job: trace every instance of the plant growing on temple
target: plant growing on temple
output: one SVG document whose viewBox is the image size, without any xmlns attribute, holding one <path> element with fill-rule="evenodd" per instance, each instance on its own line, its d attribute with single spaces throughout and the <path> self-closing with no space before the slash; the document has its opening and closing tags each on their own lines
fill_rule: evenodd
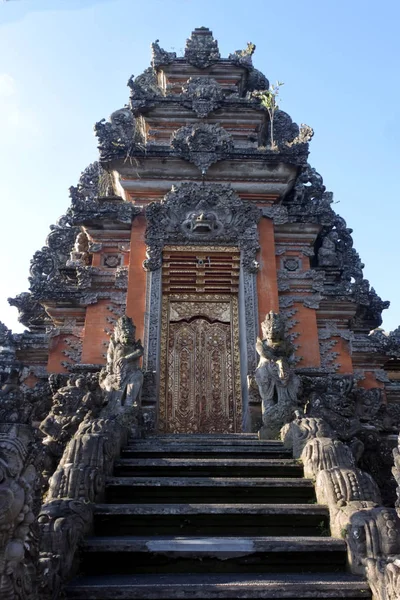
<svg viewBox="0 0 400 600">
<path fill-rule="evenodd" d="M 268 90 L 261 91 L 254 94 L 255 97 L 259 98 L 262 106 L 267 110 L 270 120 L 270 146 L 273 151 L 278 149 L 274 139 L 274 119 L 276 111 L 279 109 L 278 101 L 277 101 L 280 91 L 280 87 L 285 83 L 277 81 L 275 85 L 272 84 Z"/>
</svg>

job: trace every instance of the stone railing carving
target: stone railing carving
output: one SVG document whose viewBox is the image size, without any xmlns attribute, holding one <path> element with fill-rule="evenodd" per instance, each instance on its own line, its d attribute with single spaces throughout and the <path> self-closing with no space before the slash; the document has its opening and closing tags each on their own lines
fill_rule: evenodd
<svg viewBox="0 0 400 600">
<path fill-rule="evenodd" d="M 11 371 L 10 375 L 0 391 L 0 552 L 0 599 L 5 600 L 37 600 L 36 571 L 37 538 L 35 520 L 39 506 L 40 476 L 40 447 L 30 422 L 32 408 L 22 392 L 17 371 Z"/>
<path fill-rule="evenodd" d="M 353 573 L 366 575 L 376 600 L 398 600 L 400 589 L 400 508 L 390 508 L 381 506 L 381 496 L 378 488 L 371 476 L 355 466 L 355 460 L 349 447 L 337 439 L 334 431 L 320 418 L 305 417 L 298 412 L 294 420 L 282 428 L 281 436 L 286 446 L 293 450 L 294 457 L 303 460 L 305 476 L 315 478 L 317 502 L 328 506 L 330 514 L 331 532 L 334 537 L 342 537 L 347 541 L 349 567 Z M 399 487 L 400 485 L 400 436 L 399 448 L 394 451 L 395 465 L 392 471 Z M 400 496 L 400 486 L 397 494 Z"/>
<path fill-rule="evenodd" d="M 91 529 L 93 516 L 92 504 L 103 500 L 107 476 L 111 475 L 114 461 L 119 454 L 129 435 L 139 436 L 141 421 L 140 408 L 143 377 L 139 364 L 143 351 L 140 341 L 135 339 L 135 328 L 131 319 L 123 315 L 116 323 L 108 351 L 106 367 L 100 372 L 98 388 L 80 396 L 80 410 L 84 415 L 67 444 L 57 468 L 50 479 L 46 501 L 39 514 L 40 541 L 41 600 L 49 600 L 59 597 L 64 583 L 77 569 L 77 549 L 84 535 Z M 67 428 L 75 429 L 76 423 L 69 415 L 66 422 Z M 62 395 L 72 392 L 68 386 L 57 392 Z M 56 430 L 61 423 L 56 421 Z"/>
</svg>

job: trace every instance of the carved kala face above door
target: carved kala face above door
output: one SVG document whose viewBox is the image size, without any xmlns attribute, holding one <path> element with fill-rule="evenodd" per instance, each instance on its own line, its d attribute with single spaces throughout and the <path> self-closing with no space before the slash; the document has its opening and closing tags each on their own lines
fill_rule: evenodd
<svg viewBox="0 0 400 600">
<path fill-rule="evenodd" d="M 161 352 L 162 362 L 161 367 L 160 392 L 159 431 L 174 433 L 225 433 L 241 431 L 242 414 L 238 328 L 238 307 L 237 292 L 239 265 L 239 255 L 236 248 L 210 248 L 192 247 L 187 249 L 177 248 L 164 252 Z M 213 287 L 219 289 L 216 293 L 209 293 Z"/>
</svg>

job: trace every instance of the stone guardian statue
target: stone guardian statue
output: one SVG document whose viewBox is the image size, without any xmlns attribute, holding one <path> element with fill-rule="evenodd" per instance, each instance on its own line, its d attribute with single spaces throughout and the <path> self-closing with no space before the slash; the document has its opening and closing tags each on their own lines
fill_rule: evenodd
<svg viewBox="0 0 400 600">
<path fill-rule="evenodd" d="M 294 412 L 298 404 L 297 397 L 300 385 L 300 380 L 295 373 L 293 368 L 294 362 L 294 347 L 288 338 L 285 329 L 285 320 L 283 316 L 271 311 L 266 316 L 261 326 L 264 339 L 257 338 L 256 348 L 260 358 L 255 374 L 262 401 L 262 410 L 263 424 L 259 433 L 260 438 L 267 439 L 278 439 L 281 427 L 292 420 Z"/>
<path fill-rule="evenodd" d="M 123 315 L 116 323 L 114 330 L 110 340 L 107 356 L 107 363 L 100 375 L 100 385 L 105 390 L 108 401 L 107 409 L 112 412 L 122 406 L 129 407 L 140 407 L 140 401 L 143 382 L 143 373 L 140 367 L 140 360 L 143 355 L 144 351 L 141 341 L 135 339 L 136 328 L 131 318 Z"/>
</svg>

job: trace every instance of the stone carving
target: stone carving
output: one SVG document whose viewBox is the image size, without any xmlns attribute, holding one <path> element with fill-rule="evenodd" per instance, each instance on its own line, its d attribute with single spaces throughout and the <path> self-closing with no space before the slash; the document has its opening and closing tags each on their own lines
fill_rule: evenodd
<svg viewBox="0 0 400 600">
<path fill-rule="evenodd" d="M 50 226 L 50 232 L 46 240 L 46 246 L 35 253 L 31 261 L 30 272 L 30 288 L 35 299 L 40 299 L 46 296 L 46 292 L 51 290 L 55 287 L 64 285 L 60 272 L 60 268 L 65 266 L 71 250 L 74 244 L 78 229 L 70 226 L 67 218 L 63 217 L 56 224 Z"/>
<path fill-rule="evenodd" d="M 208 28 L 202 27 L 194 30 L 190 38 L 186 42 L 185 52 L 184 55 L 188 63 L 200 69 L 203 69 L 211 65 L 220 59 L 220 55 L 217 42 L 213 37 L 212 33 Z"/>
<path fill-rule="evenodd" d="M 162 96 L 162 92 L 158 84 L 156 71 L 150 67 L 137 77 L 132 76 L 128 81 L 128 86 L 131 90 L 130 105 L 133 112 L 136 113 L 139 109 L 152 103 L 156 99 Z"/>
<path fill-rule="evenodd" d="M 27 292 L 23 292 L 12 298 L 8 298 L 8 302 L 11 306 L 15 306 L 19 311 L 18 321 L 24 325 L 32 331 L 40 331 L 44 329 L 49 320 L 49 319 L 42 305 L 35 299 L 31 293 Z"/>
<path fill-rule="evenodd" d="M 55 469 L 69 441 L 77 431 L 80 424 L 86 416 L 93 418 L 98 415 L 104 402 L 97 390 L 97 375 L 90 382 L 90 376 L 72 376 L 66 384 L 55 392 L 51 409 L 49 413 L 40 425 L 40 429 L 45 435 L 43 443 L 46 448 L 48 457 L 46 469 L 47 475 L 51 474 Z"/>
<path fill-rule="evenodd" d="M 290 146 L 298 144 L 308 144 L 311 140 L 314 135 L 314 131 L 313 128 L 305 124 L 301 124 L 300 127 L 298 135 L 290 142 L 289 143 Z"/>
<path fill-rule="evenodd" d="M 31 428 L 26 425 L 5 423 L 3 418 L 0 425 L 0 468 L 1 472 L 0 491 L 0 527 L 2 532 L 0 544 L 0 597 L 6 600 L 12 600 L 16 598 L 37 598 L 35 586 L 35 566 L 32 561 L 27 548 L 28 539 L 32 532 L 32 527 L 35 517 L 34 511 L 35 485 L 37 474 L 33 459 L 34 438 Z"/>
<path fill-rule="evenodd" d="M 294 347 L 287 337 L 285 329 L 286 324 L 283 316 L 270 311 L 261 325 L 264 340 L 258 338 L 256 346 L 260 359 L 255 374 L 256 379 L 262 400 L 263 420 L 263 426 L 260 432 L 260 436 L 269 439 L 277 438 L 280 430 L 284 424 L 290 422 L 298 402 L 297 396 L 300 388 L 300 380 L 295 374 L 293 369 Z"/>
<path fill-rule="evenodd" d="M 76 550 L 84 535 L 88 533 L 92 519 L 92 508 L 86 501 L 67 499 L 56 499 L 46 503 L 42 507 L 38 519 L 40 534 L 40 557 L 39 561 L 40 579 L 40 600 L 51 600 L 61 597 L 63 583 L 77 567 L 77 559 Z"/>
<path fill-rule="evenodd" d="M 128 157 L 136 142 L 136 135 L 135 120 L 131 111 L 129 108 L 122 108 L 112 113 L 108 121 L 103 119 L 95 124 L 94 129 L 96 135 L 99 143 L 98 147 L 100 152 L 100 158 L 104 161 L 119 157 Z"/>
<path fill-rule="evenodd" d="M 8 364 L 1 374 L 8 376 L 0 390 L 0 574 L 0 597 L 9 600 L 19 599 L 24 600 L 37 600 L 36 577 L 36 565 L 34 561 L 37 539 L 34 533 L 36 512 L 38 508 L 38 497 L 40 478 L 40 448 L 31 425 L 32 406 L 19 385 L 19 372 L 13 368 L 7 371 Z M 10 349 L 13 342 L 10 331 L 1 326 L 0 335 L 0 342 L 5 349 Z"/>
<path fill-rule="evenodd" d="M 252 55 L 255 53 L 256 45 L 248 41 L 246 48 L 243 50 L 238 50 L 230 54 L 228 58 L 230 60 L 236 65 L 243 66 L 250 70 L 253 68 L 252 61 Z"/>
<path fill-rule="evenodd" d="M 295 419 L 291 422 L 283 426 L 281 433 L 281 438 L 285 446 L 286 447 L 292 450 L 294 458 L 299 459 L 308 441 L 315 438 L 334 438 L 334 432 L 323 419 L 310 417 L 301 414 L 300 411 L 295 411 Z"/>
<path fill-rule="evenodd" d="M 242 263 L 245 269 L 255 272 L 258 267 L 255 259 L 258 248 L 258 242 L 256 226 L 260 216 L 260 210 L 250 203 L 240 199 L 234 191 L 228 186 L 213 184 L 200 185 L 189 183 L 185 183 L 173 188 L 161 202 L 153 203 L 146 208 L 146 216 L 147 222 L 146 239 L 148 259 L 144 263 L 145 269 L 152 270 L 160 268 L 162 261 L 162 250 L 165 243 L 182 244 L 205 243 L 238 245 L 242 252 Z"/>
<path fill-rule="evenodd" d="M 288 212 L 286 207 L 282 205 L 273 205 L 269 207 L 265 207 L 261 208 L 263 217 L 269 218 L 273 220 L 274 224 L 278 225 L 288 223 Z"/>
<path fill-rule="evenodd" d="M 207 117 L 209 114 L 221 107 L 224 99 L 224 93 L 222 87 L 215 79 L 208 77 L 191 77 L 182 87 L 182 104 L 195 112 L 199 118 Z"/>
<path fill-rule="evenodd" d="M 177 154 L 197 166 L 204 176 L 208 169 L 212 164 L 225 158 L 233 148 L 233 140 L 231 135 L 223 128 L 218 125 L 210 124 L 197 124 L 183 127 L 174 132 L 171 139 L 171 145 Z"/>
<path fill-rule="evenodd" d="M 341 258 L 338 253 L 337 247 L 338 239 L 339 239 L 337 231 L 334 230 L 329 233 L 323 238 L 322 244 L 318 251 L 318 262 L 319 266 L 324 267 L 341 267 Z"/>
<path fill-rule="evenodd" d="M 152 64 L 153 68 L 156 68 L 170 64 L 176 59 L 176 52 L 168 52 L 161 48 L 159 44 L 158 38 L 154 43 L 151 44 L 152 56 Z"/>
<path fill-rule="evenodd" d="M 73 249 L 73 250 L 70 254 L 70 259 L 66 263 L 67 267 L 81 266 L 85 266 L 90 264 L 89 241 L 87 235 L 81 230 L 77 235 Z"/>
<path fill-rule="evenodd" d="M 309 440 L 304 449 L 301 456 L 304 466 L 304 476 L 310 478 L 316 478 L 319 472 L 321 471 L 338 467 L 341 469 L 353 469 L 355 466 L 355 460 L 350 448 L 338 440 L 334 440 L 329 437 L 316 437 Z"/>
<path fill-rule="evenodd" d="M 282 429 L 281 435 L 287 447 L 296 448 L 297 456 L 300 450 L 306 476 L 316 477 L 316 493 L 318 502 L 328 506 L 330 514 L 330 527 L 332 535 L 346 540 L 348 551 L 348 562 L 351 572 L 367 576 L 370 584 L 378 600 L 396 600 L 398 596 L 398 584 L 400 580 L 400 518 L 395 509 L 379 506 L 381 498 L 377 485 L 370 475 L 356 468 L 352 453 L 343 443 L 333 439 L 323 419 L 305 419 L 298 412 L 295 420 Z M 395 465 L 399 455 L 397 449 L 394 453 Z M 394 474 L 400 478 L 395 466 Z"/>
<path fill-rule="evenodd" d="M 356 414 L 355 403 L 355 398 L 350 393 L 353 387 L 353 378 L 349 375 L 330 375 L 323 377 L 302 377 L 303 387 L 303 391 L 306 402 L 305 410 L 307 415 L 324 419 L 343 441 L 351 441 L 360 429 L 360 421 Z"/>
<path fill-rule="evenodd" d="M 135 334 L 136 328 L 129 317 L 123 316 L 116 323 L 110 341 L 107 354 L 107 364 L 100 374 L 100 384 L 103 390 L 105 390 L 109 405 L 106 410 L 114 411 L 116 407 L 123 406 L 140 408 L 141 391 L 143 383 L 143 374 L 139 366 L 140 360 L 144 353 L 144 350 L 140 340 L 135 340 Z"/>
<path fill-rule="evenodd" d="M 394 358 L 400 358 L 400 326 L 398 328 L 388 333 L 380 329 L 377 329 L 371 332 L 369 337 L 378 345 L 379 350 L 389 357 Z"/>
</svg>

